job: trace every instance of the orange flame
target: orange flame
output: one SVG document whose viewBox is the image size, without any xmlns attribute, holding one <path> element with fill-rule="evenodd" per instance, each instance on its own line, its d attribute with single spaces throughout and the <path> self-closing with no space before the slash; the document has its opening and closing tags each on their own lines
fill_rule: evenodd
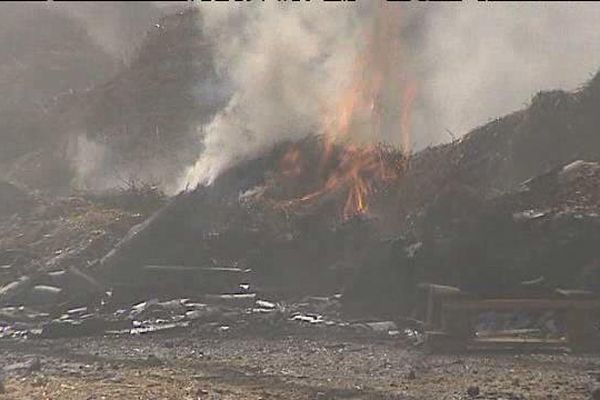
<svg viewBox="0 0 600 400">
<path fill-rule="evenodd" d="M 280 164 L 280 173 L 287 177 L 295 177 L 299 176 L 302 172 L 303 167 L 302 162 L 302 158 L 301 149 L 296 146 L 291 146 L 281 159 Z"/>
<path fill-rule="evenodd" d="M 416 86 L 412 81 L 407 86 L 403 94 L 402 106 L 400 124 L 401 129 L 402 149 L 405 154 L 410 154 L 412 148 L 411 129 L 412 118 L 411 115 L 412 110 L 417 91 Z"/>
<path fill-rule="evenodd" d="M 347 191 L 342 211 L 342 215 L 345 219 L 369 210 L 369 199 L 377 190 L 381 183 L 385 183 L 399 177 L 405 165 L 384 159 L 385 153 L 380 146 L 373 144 L 360 144 L 360 136 L 372 139 L 383 133 L 386 111 L 383 105 L 386 93 L 397 89 L 399 93 L 392 93 L 392 97 L 397 97 L 401 104 L 401 111 L 394 117 L 400 130 L 400 144 L 405 156 L 411 152 L 411 110 L 417 92 L 415 84 L 404 76 L 390 76 L 400 69 L 398 54 L 400 50 L 398 44 L 397 17 L 387 11 L 381 11 L 364 53 L 356 62 L 353 79 L 330 112 L 325 114 L 323 125 L 323 147 L 319 170 L 324 182 L 321 188 L 291 201 L 285 202 L 286 206 L 308 202 L 331 192 Z M 283 156 L 281 162 L 281 175 L 289 177 L 298 177 L 302 172 L 302 155 L 299 147 L 291 147 Z M 333 169 L 331 161 L 338 143 L 341 154 L 336 154 L 337 160 Z"/>
<path fill-rule="evenodd" d="M 324 152 L 329 147 L 331 158 L 335 158 L 333 167 L 323 169 L 323 159 L 320 160 L 322 164 L 319 169 L 323 178 L 323 183 L 320 188 L 291 200 L 279 203 L 282 208 L 292 208 L 298 205 L 309 203 L 330 193 L 347 193 L 342 209 L 342 217 L 346 219 L 369 210 L 368 198 L 375 193 L 383 185 L 399 177 L 404 167 L 404 159 L 390 158 L 389 155 L 398 154 L 393 152 L 388 148 L 378 145 L 363 146 L 354 144 L 349 144 L 339 147 L 334 146 L 324 137 L 323 148 Z M 292 147 L 283 155 L 282 160 L 287 160 L 300 156 L 299 148 Z M 289 170 L 284 169 L 279 171 L 284 179 L 289 176 Z M 303 173 L 303 169 L 293 169 L 299 174 Z"/>
</svg>

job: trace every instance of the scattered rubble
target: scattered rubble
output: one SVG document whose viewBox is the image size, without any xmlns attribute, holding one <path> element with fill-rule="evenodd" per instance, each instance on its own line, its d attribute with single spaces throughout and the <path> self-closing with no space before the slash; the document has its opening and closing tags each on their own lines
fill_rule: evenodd
<svg viewBox="0 0 600 400">
<path fill-rule="evenodd" d="M 52 198 L 39 194 L 26 211 L 15 211 L 0 220 L 0 303 L 5 306 L 3 332 L 18 335 L 13 323 L 35 323 L 49 313 L 45 335 L 80 334 L 96 323 L 100 332 L 112 331 L 112 320 L 131 320 L 140 333 L 159 325 L 197 324 L 208 315 L 222 315 L 211 322 L 234 330 L 238 319 L 280 316 L 280 320 L 312 326 L 352 326 L 403 336 L 406 328 L 413 338 L 419 330 L 396 321 L 419 315 L 419 282 L 455 286 L 475 296 L 556 295 L 556 290 L 598 292 L 600 288 L 600 257 L 596 244 L 600 238 L 600 172 L 596 130 L 599 76 L 577 93 L 552 92 L 537 94 L 529 108 L 485 125 L 460 140 L 419 152 L 409 159 L 398 151 L 380 145 L 369 152 L 391 176 L 380 177 L 369 169 L 361 179 L 369 180 L 368 205 L 349 215 L 346 206 L 351 192 L 346 179 L 339 185 L 328 185 L 338 174 L 352 148 L 346 143 L 331 144 L 320 137 L 309 137 L 294 143 L 281 143 L 262 156 L 230 168 L 207 187 L 199 187 L 166 200 L 149 188 L 132 187 L 129 193 Z M 494 329 L 557 334 L 564 332 L 554 316 L 482 315 L 478 327 L 481 334 Z M 91 119 L 120 90 L 113 84 L 98 89 L 103 100 L 93 105 Z M 291 150 L 301 156 L 292 176 L 282 163 Z M 193 16 L 185 13 L 173 19 L 175 29 L 193 29 L 182 20 Z M 148 43 L 170 40 L 167 33 L 156 32 Z M 122 311 L 137 303 L 140 317 Z M 326 150 L 330 156 L 326 164 L 318 164 Z M 163 301 L 173 298 L 190 299 L 185 303 Z M 148 56 L 142 51 L 136 63 Z M 85 307 L 87 312 L 67 313 Z M 14 187 L 5 190 L 11 197 Z"/>
<path fill-rule="evenodd" d="M 556 359 L 543 357 L 530 375 L 531 360 L 508 357 L 500 362 L 502 374 L 483 357 L 451 359 L 417 353 L 428 337 L 452 340 L 446 331 L 431 331 L 430 317 L 482 341 L 499 336 L 504 339 L 561 340 L 571 335 L 564 319 L 597 322 L 598 315 L 565 316 L 565 311 L 478 309 L 467 317 L 456 313 L 444 320 L 431 296 L 465 296 L 471 300 L 550 299 L 561 303 L 598 298 L 600 287 L 600 143 L 599 138 L 600 73 L 575 94 L 556 91 L 537 94 L 528 108 L 487 124 L 456 141 L 408 155 L 383 145 L 363 148 L 311 136 L 295 142 L 280 143 L 254 160 L 246 160 L 226 171 L 211 184 L 166 198 L 155 185 L 124 181 L 126 189 L 109 192 L 56 194 L 31 191 L 72 177 L 62 151 L 43 150 L 22 155 L 9 175 L 30 188 L 0 180 L 0 337 L 7 346 L 37 346 L 50 354 L 56 343 L 60 357 L 87 359 L 60 376 L 67 382 L 50 382 L 44 372 L 57 369 L 44 358 L 6 356 L 0 376 L 0 394 L 25 385 L 34 392 L 52 386 L 75 388 L 72 377 L 130 388 L 142 374 L 145 387 L 155 385 L 153 374 L 165 373 L 173 391 L 185 385 L 173 378 L 175 365 L 211 367 L 196 378 L 186 376 L 184 396 L 221 397 L 212 385 L 233 377 L 238 389 L 249 381 L 266 380 L 271 388 L 292 387 L 305 398 L 412 398 L 418 385 L 433 385 L 430 397 L 505 399 L 599 397 L 597 388 L 590 390 L 595 358 L 568 358 L 578 369 L 557 366 Z M 103 141 L 116 155 L 108 161 L 133 176 L 155 177 L 163 184 L 196 158 L 201 139 L 194 128 L 209 119 L 228 97 L 227 90 L 214 94 L 219 79 L 193 9 L 163 19 L 150 34 L 135 58 L 106 84 L 51 101 L 64 109 L 63 119 L 72 120 L 65 132 L 87 132 L 88 139 Z M 156 153 L 158 161 L 172 158 L 172 151 L 182 156 L 166 169 L 161 161 L 140 172 L 136 160 Z M 219 348 L 242 338 L 247 340 L 210 365 Z M 103 347 L 97 343 L 119 343 L 110 361 L 95 351 Z M 354 157 L 366 156 L 366 168 L 352 168 Z M 278 340 L 250 347 L 250 341 L 278 336 Z M 298 340 L 304 336 L 330 339 L 327 343 Z M 368 387 L 374 376 L 384 376 L 377 387 Z M 96 171 L 84 179 L 101 179 L 103 171 Z M 253 393 L 257 399 L 271 397 L 270 392 Z M 58 121 L 47 130 L 62 131 Z M 198 99 L 209 98 L 198 111 Z M 354 373 L 361 381 L 347 383 Z M 388 344 L 382 351 L 374 343 Z M 544 374 L 547 366 L 556 376 Z"/>
</svg>

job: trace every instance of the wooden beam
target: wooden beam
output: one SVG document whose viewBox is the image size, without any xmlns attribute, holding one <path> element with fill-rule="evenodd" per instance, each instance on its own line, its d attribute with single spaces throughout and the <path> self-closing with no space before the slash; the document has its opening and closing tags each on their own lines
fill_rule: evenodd
<svg viewBox="0 0 600 400">
<path fill-rule="evenodd" d="M 491 310 L 495 311 L 516 310 L 558 310 L 581 309 L 595 309 L 600 310 L 600 300 L 583 300 L 547 299 L 499 299 L 477 300 L 463 300 L 447 299 L 442 306 L 444 310 L 483 311 Z"/>
</svg>

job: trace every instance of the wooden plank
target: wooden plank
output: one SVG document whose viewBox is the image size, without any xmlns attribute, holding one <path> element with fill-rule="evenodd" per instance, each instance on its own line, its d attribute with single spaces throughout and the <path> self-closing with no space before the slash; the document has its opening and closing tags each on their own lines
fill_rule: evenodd
<svg viewBox="0 0 600 400">
<path fill-rule="evenodd" d="M 485 351 L 495 350 L 500 351 L 516 351 L 520 352 L 537 351 L 565 351 L 571 347 L 569 343 L 563 339 L 547 339 L 525 338 L 499 338 L 487 339 L 477 339 L 469 341 L 466 346 L 468 350 Z"/>
<path fill-rule="evenodd" d="M 443 307 L 445 310 L 480 311 L 492 310 L 496 311 L 511 310 L 540 310 L 547 309 L 558 310 L 581 309 L 596 309 L 600 310 L 600 300 L 588 300 L 550 299 L 499 299 L 477 300 L 449 300 L 444 302 Z"/>
<path fill-rule="evenodd" d="M 442 306 L 444 303 L 445 299 L 463 295 L 462 291 L 455 287 L 426 283 L 422 283 L 418 285 L 420 290 L 425 291 L 427 308 L 426 307 L 425 322 L 430 329 L 439 329 L 443 323 Z"/>
<path fill-rule="evenodd" d="M 566 316 L 567 336 L 572 349 L 576 351 L 584 351 L 594 349 L 598 347 L 598 333 L 594 325 L 594 319 L 590 314 L 589 309 L 575 309 L 568 312 Z"/>
<path fill-rule="evenodd" d="M 486 337 L 484 338 L 477 338 L 470 341 L 471 343 L 482 344 L 492 344 L 515 345 L 513 346 L 529 344 L 546 345 L 563 345 L 567 344 L 567 340 L 563 338 L 544 338 L 522 337 Z"/>
<path fill-rule="evenodd" d="M 227 273 L 234 274 L 247 274 L 252 271 L 249 269 L 243 269 L 235 267 L 209 267 L 193 266 L 171 265 L 144 265 L 142 269 L 146 271 L 159 272 L 189 272 L 201 274 L 204 273 L 208 274 L 212 273 L 219 274 L 219 273 L 223 274 Z"/>
</svg>

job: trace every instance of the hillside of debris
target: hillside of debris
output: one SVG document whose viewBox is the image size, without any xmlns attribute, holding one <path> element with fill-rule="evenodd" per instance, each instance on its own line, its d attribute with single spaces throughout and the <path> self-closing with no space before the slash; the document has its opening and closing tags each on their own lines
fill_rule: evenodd
<svg viewBox="0 0 600 400">
<path fill-rule="evenodd" d="M 596 128 L 600 121 L 596 111 L 600 105 L 600 75 L 596 75 L 585 87 L 574 93 L 556 91 L 538 93 L 528 108 L 492 122 L 475 130 L 459 141 L 422 151 L 412 158 L 409 170 L 398 186 L 395 195 L 383 200 L 385 208 L 397 206 L 401 212 L 384 214 L 388 231 L 400 237 L 397 253 L 405 254 L 409 259 L 388 259 L 377 268 L 364 266 L 351 297 L 372 299 L 374 293 L 393 293 L 388 281 L 398 278 L 397 271 L 400 265 L 410 270 L 415 283 L 424 281 L 454 285 L 486 296 L 503 295 L 517 291 L 523 281 L 538 281 L 547 294 L 557 287 L 597 290 L 599 280 L 598 269 L 600 254 L 594 245 L 600 237 L 598 210 L 597 162 L 600 157 L 600 140 Z M 386 304 L 375 300 L 374 308 L 386 308 Z"/>
<path fill-rule="evenodd" d="M 169 182 L 201 152 L 201 138 L 195 128 L 210 119 L 228 97 L 227 82 L 220 81 L 211 56 L 211 45 L 203 35 L 193 9 L 163 18 L 147 35 L 137 54 L 112 79 L 89 90 L 70 94 L 58 103 L 60 125 L 69 135 L 70 146 L 74 135 L 90 156 L 79 181 L 83 187 L 102 188 L 125 185 L 125 192 L 57 197 L 31 190 L 19 177 L 53 170 L 44 166 L 44 156 L 34 152 L 14 165 L 19 174 L 8 176 L 18 184 L 3 183 L 0 190 L 7 200 L 0 211 L 0 251 L 6 283 L 23 276 L 35 275 L 34 282 L 61 285 L 37 273 L 61 274 L 77 268 L 109 290 L 115 303 L 157 298 L 240 293 L 229 279 L 251 269 L 251 290 L 282 298 L 340 293 L 347 310 L 361 313 L 410 314 L 420 281 L 454 285 L 474 293 L 502 295 L 518 289 L 523 281 L 536 280 L 548 291 L 556 287 L 597 290 L 600 254 L 594 245 L 600 237 L 597 206 L 600 194 L 598 187 L 599 136 L 600 74 L 575 93 L 556 91 L 538 93 L 527 108 L 484 125 L 459 140 L 420 151 L 410 157 L 384 146 L 360 150 L 348 143 L 331 144 L 324 137 L 308 137 L 296 142 L 280 143 L 256 159 L 245 161 L 224 172 L 212 185 L 179 194 L 165 203 L 153 184 Z M 356 184 L 369 186 L 353 214 L 345 211 Z M 213 287 L 193 285 L 209 271 L 216 276 Z M 377 164 L 382 169 L 353 169 L 354 156 L 369 168 Z M 222 289 L 236 292 L 213 293 Z"/>
<path fill-rule="evenodd" d="M 517 289 L 522 281 L 541 279 L 548 288 L 593 288 L 586 276 L 594 276 L 600 255 L 592 244 L 599 238 L 600 231 L 594 207 L 597 197 L 595 160 L 599 157 L 596 130 L 599 93 L 598 78 L 594 78 L 585 88 L 575 93 L 549 92 L 536 95 L 529 108 L 492 122 L 474 131 L 461 140 L 417 153 L 392 183 L 372 193 L 368 210 L 349 219 L 339 217 L 345 201 L 344 186 L 297 207 L 278 207 L 282 203 L 273 201 L 306 191 L 315 181 L 310 173 L 285 180 L 281 163 L 290 148 L 297 146 L 310 165 L 315 165 L 323 146 L 318 138 L 279 145 L 263 157 L 233 167 L 211 185 L 177 197 L 142 228 L 134 232 L 97 266 L 114 281 L 123 276 L 138 276 L 146 265 L 236 265 L 256 270 L 258 285 L 268 291 L 321 294 L 343 291 L 348 305 L 366 312 L 394 312 L 410 310 L 417 284 L 423 281 L 455 285 L 475 293 L 503 295 Z M 343 155 L 348 149 L 340 143 L 337 150 Z M 579 177 L 571 181 L 563 177 L 571 174 Z M 579 159 L 593 161 L 571 163 Z"/>
<path fill-rule="evenodd" d="M 64 154 L 48 157 L 52 162 L 42 163 L 36 153 L 59 148 L 66 141 L 66 134 L 56 118 L 57 106 L 65 98 L 77 91 L 84 90 L 110 77 L 117 69 L 117 61 L 97 44 L 79 22 L 58 11 L 48 8 L 16 7 L 6 4 L 0 17 L 0 91 L 2 95 L 0 102 L 0 119 L 2 123 L 0 157 L 0 163 L 3 167 L 3 176 L 7 172 L 14 172 L 13 164 L 29 164 L 31 169 L 44 164 L 37 173 L 40 179 L 28 181 L 37 187 L 50 187 L 63 179 L 62 175 L 68 168 L 64 161 Z"/>
<path fill-rule="evenodd" d="M 202 147 L 198 126 L 206 122 L 225 102 L 229 94 L 226 83 L 220 81 L 213 65 L 211 46 L 203 35 L 197 11 L 191 8 L 159 18 L 157 23 L 146 27 L 148 31 L 142 40 L 136 39 L 137 46 L 127 60 L 119 60 L 104 50 L 87 32 L 81 21 L 58 10 L 43 9 L 27 14 L 23 9 L 15 8 L 8 21 L 29 21 L 16 27 L 6 23 L 0 32 L 13 47 L 0 50 L 3 55 L 3 93 L 7 93 L 0 107 L 0 115 L 5 124 L 2 136 L 3 145 L 0 163 L 5 165 L 4 177 L 34 190 L 39 189 L 66 194 L 71 188 L 98 190 L 121 188 L 131 183 L 157 185 L 166 188 L 183 169 L 195 161 Z M 27 30 L 33 26 L 52 33 L 41 36 Z M 81 7 L 75 14 L 86 11 Z"/>
<path fill-rule="evenodd" d="M 58 273 L 58 277 L 70 268 L 86 268 L 102 257 L 135 225 L 140 223 L 164 203 L 164 198 L 156 189 L 148 187 L 134 187 L 101 195 L 94 195 L 82 193 L 74 194 L 68 197 L 58 197 L 38 192 L 30 192 L 23 188 L 7 182 L 0 181 L 0 285 L 4 285 L 24 276 L 35 275 L 42 271 Z"/>
<path fill-rule="evenodd" d="M 600 137 L 596 131 L 600 118 L 596 111 L 600 105 L 600 74 L 598 74 L 580 90 L 574 93 L 559 91 L 541 92 L 534 96 L 528 108 L 495 120 L 471 132 L 459 140 L 447 144 L 425 149 L 415 154 L 411 161 L 410 170 L 402 182 L 399 197 L 394 200 L 403 211 L 399 214 L 402 219 L 416 208 L 440 196 L 447 191 L 453 191 L 460 187 L 468 187 L 486 198 L 516 189 L 519 184 L 526 180 L 577 160 L 597 160 L 600 156 Z"/>
<path fill-rule="evenodd" d="M 196 129 L 222 107 L 227 95 L 225 85 L 220 82 L 213 65 L 211 43 L 204 37 L 199 21 L 198 13 L 194 8 L 161 18 L 149 31 L 131 61 L 112 79 L 81 95 L 71 98 L 63 118 L 89 141 L 87 150 L 101 148 L 101 156 L 96 152 L 96 163 L 84 169 L 79 184 L 96 189 L 118 186 L 118 180 L 128 181 L 133 180 L 149 184 L 159 184 L 164 188 L 180 174 L 183 168 L 194 162 L 202 148 L 201 137 Z M 76 149 L 85 155 L 86 148 Z"/>
<path fill-rule="evenodd" d="M 237 296 L 235 280 L 270 298 L 294 298 L 305 295 L 329 296 L 340 292 L 346 312 L 393 315 L 412 313 L 418 282 L 450 284 L 481 295 L 505 295 L 519 289 L 523 281 L 538 281 L 538 290 L 551 292 L 556 288 L 598 290 L 599 253 L 595 244 L 600 237 L 598 215 L 598 148 L 594 132 L 600 95 L 597 77 L 577 93 L 541 93 L 535 97 L 530 107 L 481 127 L 459 141 L 425 150 L 407 160 L 398 150 L 382 148 L 373 153 L 397 172 L 394 179 L 373 186 L 367 210 L 346 218 L 341 214 L 350 188 L 344 184 L 313 197 L 302 195 L 315 192 L 337 174 L 352 146 L 342 143 L 329 147 L 320 136 L 279 144 L 262 156 L 228 169 L 212 185 L 177 195 L 151 217 L 152 206 L 141 212 L 123 210 L 123 204 L 106 197 L 100 209 L 96 200 L 64 199 L 26 210 L 12 209 L 4 220 L 3 252 L 36 255 L 19 261 L 12 278 L 42 269 L 56 274 L 77 266 L 109 289 L 116 304 L 152 298 L 215 295 Z M 302 155 L 304 163 L 290 166 L 285 163 L 290 150 Z M 326 165 L 319 163 L 326 148 L 332 155 Z M 93 239 L 97 231 L 111 232 L 97 240 Z M 37 235 L 35 241 L 26 235 L 31 231 Z M 205 274 L 214 275 L 206 286 Z M 238 274 L 251 269 L 251 277 Z M 82 250 L 73 257 L 70 248 Z M 305 196 L 311 201 L 294 201 Z M 27 196 L 35 204 L 36 196 Z"/>
</svg>

